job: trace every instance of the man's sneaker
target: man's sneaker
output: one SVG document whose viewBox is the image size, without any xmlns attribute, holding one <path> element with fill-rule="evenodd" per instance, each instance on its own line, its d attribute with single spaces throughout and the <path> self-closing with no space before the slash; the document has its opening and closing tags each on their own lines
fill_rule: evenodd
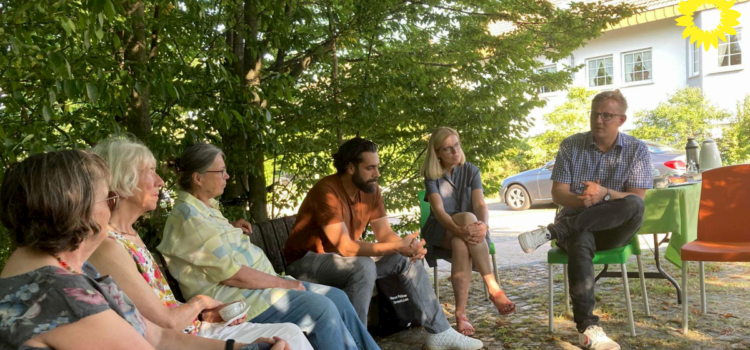
<svg viewBox="0 0 750 350">
<path fill-rule="evenodd" d="M 520 245 L 524 252 L 529 253 L 533 252 L 535 250 L 540 246 L 549 241 L 548 237 L 549 235 L 549 231 L 547 227 L 540 225 L 538 229 L 520 234 L 518 238 Z"/>
<path fill-rule="evenodd" d="M 477 350 L 483 347 L 482 341 L 465 336 L 455 330 L 452 327 L 447 330 L 437 334 L 428 334 L 426 340 L 425 345 L 428 350 Z"/>
<path fill-rule="evenodd" d="M 621 348 L 619 344 L 610 339 L 605 333 L 601 327 L 597 326 L 589 326 L 584 333 L 579 333 L 579 343 L 587 349 L 598 350 L 618 350 Z"/>
</svg>

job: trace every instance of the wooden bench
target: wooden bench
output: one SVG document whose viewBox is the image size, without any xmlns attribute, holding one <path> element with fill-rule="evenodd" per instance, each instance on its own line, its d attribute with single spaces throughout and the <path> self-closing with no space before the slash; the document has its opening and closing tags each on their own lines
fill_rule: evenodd
<svg viewBox="0 0 750 350">
<path fill-rule="evenodd" d="M 285 243 L 295 223 L 296 216 L 288 216 L 261 223 L 252 225 L 252 233 L 249 235 L 251 243 L 259 247 L 263 250 L 273 266 L 274 270 L 279 274 L 286 274 L 286 262 L 283 256 L 283 251 Z M 177 300 L 184 303 L 186 301 L 179 288 L 179 284 L 166 267 L 166 263 L 161 253 L 155 252 L 154 256 L 156 257 L 164 275 Z"/>
</svg>

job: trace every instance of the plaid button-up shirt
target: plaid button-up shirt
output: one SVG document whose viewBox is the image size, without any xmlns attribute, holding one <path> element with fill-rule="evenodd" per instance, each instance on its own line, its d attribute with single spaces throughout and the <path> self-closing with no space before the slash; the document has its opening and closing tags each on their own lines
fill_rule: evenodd
<svg viewBox="0 0 750 350">
<path fill-rule="evenodd" d="M 605 154 L 596 146 L 590 131 L 573 135 L 565 139 L 560 146 L 551 178 L 553 181 L 570 184 L 570 192 L 581 195 L 586 187 L 581 182 L 599 180 L 601 186 L 620 192 L 624 191 L 628 188 L 642 188 L 649 189 L 653 187 L 651 158 L 647 146 L 639 140 L 623 133 L 619 133 L 615 146 Z M 583 208 L 562 208 L 559 215 L 563 216 L 577 214 L 587 209 Z"/>
</svg>

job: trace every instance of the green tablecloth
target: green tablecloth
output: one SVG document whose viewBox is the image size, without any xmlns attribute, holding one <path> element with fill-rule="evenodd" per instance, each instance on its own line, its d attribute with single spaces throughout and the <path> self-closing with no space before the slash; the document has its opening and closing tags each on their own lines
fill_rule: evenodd
<svg viewBox="0 0 750 350">
<path fill-rule="evenodd" d="M 697 238 L 697 227 L 701 188 L 701 184 L 693 184 L 663 189 L 654 189 L 646 191 L 645 200 L 645 208 L 644 219 L 639 234 L 672 233 L 665 255 L 666 259 L 679 267 L 683 264 L 680 257 L 682 246 L 687 243 L 693 241 Z"/>
</svg>

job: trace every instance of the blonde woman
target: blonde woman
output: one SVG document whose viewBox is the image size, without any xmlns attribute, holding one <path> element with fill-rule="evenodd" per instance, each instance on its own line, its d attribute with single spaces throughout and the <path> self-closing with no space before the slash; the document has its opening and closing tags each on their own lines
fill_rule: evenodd
<svg viewBox="0 0 750 350">
<path fill-rule="evenodd" d="M 458 331 L 465 335 L 473 335 L 474 329 L 465 314 L 473 262 L 488 287 L 491 299 L 500 314 L 507 315 L 515 312 L 515 306 L 506 296 L 498 284 L 491 270 L 488 243 L 488 209 L 484 200 L 480 172 L 476 166 L 466 162 L 458 134 L 454 129 L 443 127 L 436 130 L 430 137 L 426 156 L 420 173 L 424 177 L 426 190 L 425 201 L 430 202 L 431 212 L 422 230 L 422 236 L 429 245 L 452 250 L 451 280 L 454 292 L 456 305 L 456 320 Z"/>
</svg>

